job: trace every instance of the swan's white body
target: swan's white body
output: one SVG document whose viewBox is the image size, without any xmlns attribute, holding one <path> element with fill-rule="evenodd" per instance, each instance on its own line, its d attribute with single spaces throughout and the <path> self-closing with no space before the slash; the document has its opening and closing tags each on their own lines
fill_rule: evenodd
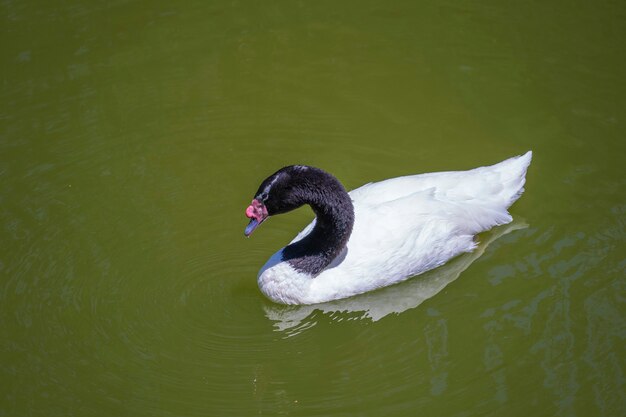
<svg viewBox="0 0 626 417">
<path fill-rule="evenodd" d="M 533 155 L 530 151 L 524 155 L 508 159 L 495 165 L 464 171 L 432 173 L 401 177 L 368 184 L 349 192 L 354 206 L 355 222 L 346 248 L 328 267 L 316 276 L 296 271 L 288 262 L 282 261 L 282 249 L 273 255 L 261 269 L 258 276 L 258 285 L 262 292 L 273 301 L 285 304 L 313 304 L 344 298 L 394 284 L 437 267 L 463 252 L 469 252 L 475 248 L 474 235 L 498 225 L 509 223 L 512 219 L 507 210 L 519 197 L 523 191 L 526 171 Z M 315 224 L 315 219 L 292 242 L 300 240 L 310 232 Z"/>
</svg>

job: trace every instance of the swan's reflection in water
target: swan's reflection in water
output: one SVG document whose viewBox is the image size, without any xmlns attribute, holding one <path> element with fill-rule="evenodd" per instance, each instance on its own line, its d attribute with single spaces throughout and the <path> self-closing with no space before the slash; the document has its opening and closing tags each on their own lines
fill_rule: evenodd
<svg viewBox="0 0 626 417">
<path fill-rule="evenodd" d="M 264 306 L 266 316 L 273 322 L 277 331 L 284 332 L 287 337 L 294 336 L 318 323 L 312 316 L 318 311 L 331 317 L 339 312 L 342 320 L 352 320 L 367 319 L 373 321 L 377 321 L 390 314 L 398 314 L 418 306 L 426 300 L 436 295 L 452 282 L 477 259 L 482 256 L 488 246 L 499 238 L 516 230 L 523 229 L 529 226 L 522 220 L 514 220 L 512 223 L 499 227 L 481 235 L 478 247 L 472 252 L 460 256 L 438 268 L 399 284 L 372 292 L 349 298 L 320 304 L 297 306 L 286 306 L 274 304 Z"/>
</svg>

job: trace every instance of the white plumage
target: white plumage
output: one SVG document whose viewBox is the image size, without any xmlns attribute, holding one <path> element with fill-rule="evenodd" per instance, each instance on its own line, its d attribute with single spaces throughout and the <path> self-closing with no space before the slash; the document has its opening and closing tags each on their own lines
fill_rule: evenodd
<svg viewBox="0 0 626 417">
<path fill-rule="evenodd" d="M 463 252 L 468 252 L 475 248 L 474 236 L 495 226 L 511 222 L 512 218 L 507 210 L 523 192 L 526 171 L 533 155 L 530 151 L 523 155 L 509 159 L 495 165 L 463 171 L 432 173 L 401 177 L 368 184 L 349 192 L 354 208 L 354 225 L 346 248 L 322 272 L 315 276 L 295 270 L 290 263 L 282 260 L 282 249 L 273 255 L 261 269 L 258 276 L 258 285 L 262 292 L 273 301 L 285 304 L 313 304 L 344 298 L 394 284 L 437 267 Z M 315 224 L 315 219 L 292 242 L 298 241 L 311 232 Z"/>
</svg>

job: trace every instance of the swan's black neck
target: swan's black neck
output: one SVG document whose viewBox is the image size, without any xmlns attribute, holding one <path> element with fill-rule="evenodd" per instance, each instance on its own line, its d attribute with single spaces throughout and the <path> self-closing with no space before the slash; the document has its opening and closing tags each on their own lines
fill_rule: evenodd
<svg viewBox="0 0 626 417">
<path fill-rule="evenodd" d="M 316 215 L 316 223 L 312 231 L 305 237 L 299 241 L 289 245 L 283 250 L 283 260 L 289 262 L 294 269 L 312 275 L 316 275 L 323 271 L 341 252 L 345 247 L 351 234 L 354 221 L 353 205 L 348 195 L 344 190 L 345 195 L 333 196 L 333 200 L 322 203 L 309 203 Z"/>
<path fill-rule="evenodd" d="M 283 261 L 287 261 L 295 270 L 315 276 L 324 270 L 345 248 L 351 234 L 354 222 L 354 208 L 349 195 L 339 181 L 331 175 L 317 168 L 300 166 L 285 167 L 275 175 L 282 173 L 286 174 L 275 180 L 268 179 L 270 199 L 276 201 L 272 196 L 281 201 L 276 209 L 277 213 L 285 212 L 306 204 L 310 205 L 316 215 L 316 222 L 312 231 L 305 237 L 299 241 L 285 247 L 283 251 Z"/>
</svg>

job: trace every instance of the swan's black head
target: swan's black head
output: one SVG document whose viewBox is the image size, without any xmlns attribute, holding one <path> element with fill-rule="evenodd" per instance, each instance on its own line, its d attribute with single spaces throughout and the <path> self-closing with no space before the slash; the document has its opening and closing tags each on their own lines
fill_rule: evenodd
<svg viewBox="0 0 626 417">
<path fill-rule="evenodd" d="M 287 212 L 295 209 L 307 203 L 313 203 L 320 198 L 320 195 L 331 194 L 337 186 L 345 193 L 342 185 L 331 175 L 320 169 L 308 166 L 293 165 L 282 168 L 263 181 L 259 187 L 251 204 L 246 210 L 246 216 L 251 219 L 245 230 L 245 235 L 249 236 L 262 222 L 270 216 Z"/>
</svg>

